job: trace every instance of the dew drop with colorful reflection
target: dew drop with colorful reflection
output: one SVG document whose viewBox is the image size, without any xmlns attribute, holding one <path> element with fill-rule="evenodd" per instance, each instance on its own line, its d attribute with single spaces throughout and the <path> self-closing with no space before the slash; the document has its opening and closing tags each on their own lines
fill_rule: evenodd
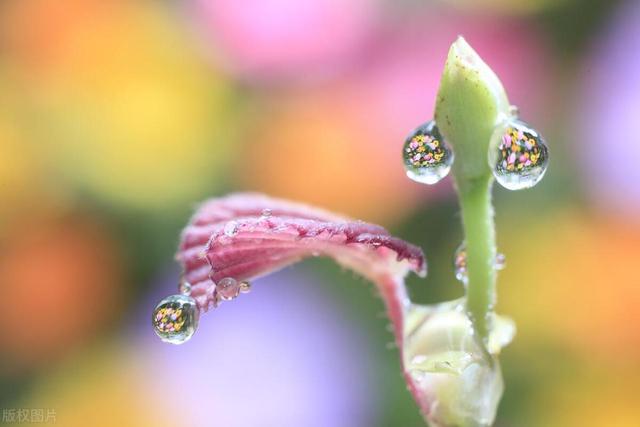
<svg viewBox="0 0 640 427">
<path fill-rule="evenodd" d="M 519 190 L 532 187 L 538 183 L 545 174 L 548 164 L 548 149 L 544 140 L 538 132 L 525 123 L 519 120 L 510 119 L 497 126 L 491 138 L 488 156 L 490 166 L 497 183 L 510 190 Z"/>
<path fill-rule="evenodd" d="M 406 140 L 403 149 L 403 159 L 407 176 L 411 179 L 417 182 L 427 184 L 435 184 L 448 174 L 454 161 L 454 154 L 451 148 L 441 135 L 436 125 L 435 121 L 431 120 L 416 129 Z"/>
<path fill-rule="evenodd" d="M 156 307 L 153 312 L 152 321 L 155 333 L 159 336 L 162 341 L 174 344 L 182 344 L 191 338 L 197 329 L 199 317 L 199 311 L 194 298 L 182 294 L 170 296 L 162 300 Z"/>
<path fill-rule="evenodd" d="M 466 286 L 468 282 L 467 259 L 466 244 L 463 240 L 456 250 L 454 254 L 454 270 L 456 279 L 463 283 Z M 498 253 L 496 256 L 494 263 L 494 270 L 501 270 L 505 268 L 506 262 L 506 258 L 504 254 Z"/>
<path fill-rule="evenodd" d="M 249 293 L 251 290 L 251 286 L 250 282 L 245 281 L 241 281 L 239 285 L 239 289 L 240 293 Z"/>
</svg>

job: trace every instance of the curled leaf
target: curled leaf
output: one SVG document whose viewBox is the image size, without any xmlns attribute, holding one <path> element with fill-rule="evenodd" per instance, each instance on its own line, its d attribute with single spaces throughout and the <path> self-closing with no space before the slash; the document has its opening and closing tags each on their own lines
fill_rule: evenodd
<svg viewBox="0 0 640 427">
<path fill-rule="evenodd" d="M 199 208 L 183 232 L 180 247 L 177 258 L 184 268 L 184 277 L 192 286 L 191 294 L 196 300 L 202 310 L 208 310 L 213 302 L 211 288 L 220 280 L 226 277 L 232 277 L 239 281 L 251 279 L 272 272 L 308 257 L 322 255 L 331 257 L 341 264 L 377 283 L 384 277 L 393 278 L 394 285 L 381 286 L 383 297 L 397 300 L 393 303 L 399 306 L 405 303 L 406 295 L 402 279 L 410 270 L 421 275 L 426 275 L 426 263 L 421 249 L 392 236 L 382 227 L 360 221 L 356 221 L 305 205 L 272 198 L 257 194 L 237 194 L 207 201 Z"/>
</svg>

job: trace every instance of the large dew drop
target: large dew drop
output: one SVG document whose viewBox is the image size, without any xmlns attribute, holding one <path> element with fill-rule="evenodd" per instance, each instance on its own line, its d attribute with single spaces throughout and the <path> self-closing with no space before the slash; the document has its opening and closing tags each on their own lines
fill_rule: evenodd
<svg viewBox="0 0 640 427">
<path fill-rule="evenodd" d="M 417 128 L 406 140 L 403 149 L 403 158 L 407 176 L 414 181 L 426 184 L 435 184 L 448 174 L 454 161 L 454 155 L 451 148 L 441 135 L 434 121 L 432 120 Z"/>
<path fill-rule="evenodd" d="M 538 132 L 520 120 L 510 119 L 497 126 L 492 136 L 489 147 L 488 160 L 494 176 L 498 183 L 509 190 L 518 190 L 532 187 L 538 183 L 545 174 L 548 164 L 548 149 L 544 140 Z"/>
<path fill-rule="evenodd" d="M 194 298 L 183 294 L 170 296 L 162 300 L 156 307 L 153 312 L 152 321 L 155 333 L 159 336 L 162 341 L 174 344 L 182 344 L 191 338 L 197 329 L 199 316 L 199 311 Z"/>
</svg>

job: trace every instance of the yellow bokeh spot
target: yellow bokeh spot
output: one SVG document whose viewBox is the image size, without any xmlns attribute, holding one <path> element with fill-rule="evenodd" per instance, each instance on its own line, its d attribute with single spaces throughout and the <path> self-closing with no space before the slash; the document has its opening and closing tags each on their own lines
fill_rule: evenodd
<svg viewBox="0 0 640 427">
<path fill-rule="evenodd" d="M 38 119 L 32 131 L 33 143 L 43 151 L 59 174 L 82 189 L 118 205 L 140 208 L 165 208 L 201 197 L 219 185 L 229 158 L 228 117 L 225 106 L 229 96 L 229 88 L 220 73 L 210 67 L 196 48 L 196 44 L 163 2 L 117 2 L 102 6 L 87 2 L 79 2 L 75 15 L 66 16 L 65 28 L 55 29 L 49 37 L 57 37 L 53 58 L 39 58 L 43 66 L 37 67 L 19 57 L 19 53 L 9 57 L 21 71 L 17 84 L 25 84 L 25 123 Z M 49 12 L 54 16 L 59 16 L 62 3 L 44 1 L 32 10 L 23 11 L 16 19 L 28 22 L 32 14 Z M 35 45 L 44 44 L 47 40 L 36 40 Z M 32 56 L 40 52 L 35 48 Z"/>
<path fill-rule="evenodd" d="M 171 426 L 180 425 L 177 415 L 173 418 L 168 410 L 154 407 L 148 396 L 150 392 L 139 367 L 134 360 L 121 350 L 100 346 L 98 350 L 89 352 L 82 355 L 35 385 L 31 394 L 18 406 L 28 408 L 44 408 L 52 410 L 55 414 L 54 421 L 38 425 L 53 425 L 69 427 L 108 427 Z"/>
</svg>

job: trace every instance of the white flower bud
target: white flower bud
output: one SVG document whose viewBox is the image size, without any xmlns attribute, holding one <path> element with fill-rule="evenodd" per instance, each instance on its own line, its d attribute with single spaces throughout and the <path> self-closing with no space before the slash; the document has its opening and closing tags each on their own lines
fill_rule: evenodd
<svg viewBox="0 0 640 427">
<path fill-rule="evenodd" d="M 502 347 L 508 344 L 515 334 L 515 326 L 511 320 L 497 316 L 493 319 L 493 326 L 488 345 L 489 353 L 485 353 L 475 340 L 471 324 L 463 309 L 465 303 L 461 300 L 430 306 L 411 305 L 406 318 L 404 344 L 404 362 L 405 368 L 419 393 L 420 405 L 425 411 L 425 416 L 434 426 L 445 427 L 471 427 L 490 426 L 494 421 L 497 407 L 503 392 L 503 382 L 497 355 Z"/>
</svg>

